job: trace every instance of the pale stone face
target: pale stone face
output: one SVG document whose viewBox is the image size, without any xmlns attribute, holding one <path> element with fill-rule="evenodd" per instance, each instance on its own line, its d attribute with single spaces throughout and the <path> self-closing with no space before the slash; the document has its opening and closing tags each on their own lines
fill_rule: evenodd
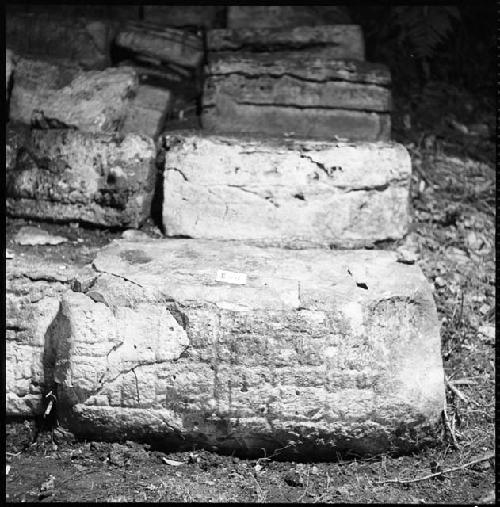
<svg viewBox="0 0 500 507">
<path fill-rule="evenodd" d="M 380 240 L 397 239 L 404 236 L 409 219 L 409 189 L 411 166 L 409 155 L 402 146 L 395 144 L 371 143 L 319 143 L 321 142 L 225 137 L 219 135 L 171 135 L 165 161 L 163 222 L 168 235 L 185 235 L 196 238 L 243 240 L 261 244 L 283 246 L 364 246 Z"/>
<path fill-rule="evenodd" d="M 324 449 L 355 448 L 364 452 L 382 451 L 391 445 L 407 448 L 425 439 L 440 415 L 444 398 L 439 328 L 431 290 L 418 267 L 397 263 L 395 253 L 376 251 L 340 251 L 263 249 L 241 244 L 195 240 L 161 240 L 141 243 L 118 240 L 101 252 L 94 262 L 97 278 L 90 291 L 64 294 L 60 317 L 70 325 L 55 337 L 55 378 L 59 385 L 61 414 L 74 429 L 115 436 L 126 431 L 145 437 L 179 436 L 229 449 L 243 446 L 258 449 L 264 438 L 272 448 L 290 440 Z"/>
</svg>

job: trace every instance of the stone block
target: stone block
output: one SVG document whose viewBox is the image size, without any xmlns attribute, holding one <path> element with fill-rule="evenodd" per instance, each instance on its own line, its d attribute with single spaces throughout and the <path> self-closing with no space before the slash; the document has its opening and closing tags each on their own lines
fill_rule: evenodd
<svg viewBox="0 0 500 507">
<path fill-rule="evenodd" d="M 287 28 L 299 26 L 311 26 L 337 24 L 350 24 L 350 16 L 345 6 L 330 6 L 326 5 L 298 6 L 242 5 L 233 5 L 228 7 L 227 18 L 227 27 L 233 29 L 258 28 Z"/>
<path fill-rule="evenodd" d="M 330 60 L 324 52 L 320 56 L 316 50 L 303 52 L 233 53 L 221 53 L 210 61 L 207 68 L 203 101 L 202 125 L 209 131 L 216 133 L 264 133 L 277 136 L 289 131 L 299 136 L 332 140 L 340 138 L 358 141 L 385 141 L 390 139 L 390 113 L 391 107 L 390 74 L 384 66 L 351 60 Z"/>
<path fill-rule="evenodd" d="M 121 131 L 124 134 L 133 132 L 144 134 L 155 139 L 160 134 L 166 118 L 172 107 L 172 95 L 170 91 L 163 88 L 147 85 L 139 85 L 137 92 L 127 113 L 127 116 Z"/>
<path fill-rule="evenodd" d="M 430 287 L 418 266 L 398 263 L 392 251 L 361 251 L 287 250 L 201 240 L 158 240 L 144 243 L 116 241 L 100 252 L 93 263 L 97 278 L 90 289 L 64 293 L 59 318 L 68 324 L 54 333 L 54 379 L 58 385 L 59 421 L 74 433 L 92 438 L 152 440 L 169 448 L 190 449 L 195 445 L 253 454 L 285 447 L 321 459 L 335 459 L 339 453 L 376 454 L 390 450 L 411 451 L 433 440 L 433 429 L 439 421 L 445 398 L 438 318 Z"/>
<path fill-rule="evenodd" d="M 20 55 L 70 61 L 81 66 L 86 69 L 102 69 L 109 65 L 109 47 L 114 28 L 112 24 L 103 20 L 94 20 L 71 16 L 63 16 L 47 12 L 19 13 L 11 12 L 7 14 L 6 31 L 6 46 Z"/>
<path fill-rule="evenodd" d="M 400 239 L 406 234 L 409 220 L 409 192 L 411 169 L 410 157 L 402 145 L 391 143 L 325 143 L 311 140 L 229 137 L 178 132 L 166 136 L 167 150 L 165 156 L 163 222 L 167 235 L 209 239 L 242 240 L 258 244 L 265 244 L 295 248 L 306 246 L 339 247 L 349 248 L 370 245 L 378 241 Z"/>
<path fill-rule="evenodd" d="M 166 26 L 179 27 L 195 26 L 208 28 L 225 27 L 226 16 L 225 11 L 226 7 L 221 5 L 217 6 L 191 5 L 144 5 L 143 9 L 144 13 L 144 21 L 158 24 Z"/>
<path fill-rule="evenodd" d="M 212 56 L 212 53 L 224 51 L 255 51 L 259 52 L 270 51 L 312 51 L 316 49 L 323 50 L 323 54 L 330 59 L 347 59 L 364 60 L 364 43 L 362 31 L 360 25 L 321 25 L 319 26 L 303 26 L 291 28 L 276 27 L 270 28 L 213 29 L 207 32 L 207 47 L 209 60 Z"/>
<path fill-rule="evenodd" d="M 6 210 L 11 216 L 44 220 L 79 222 L 110 227 L 137 227 L 149 216 L 151 196 L 154 188 L 156 148 L 152 139 L 138 134 L 128 134 L 124 137 L 117 134 L 92 134 L 69 129 L 33 130 L 24 134 L 22 140 L 17 142 L 17 155 L 6 175 Z"/>
<path fill-rule="evenodd" d="M 47 62 L 23 58 L 18 63 L 10 100 L 10 120 L 30 125 L 36 119 L 40 128 L 50 128 L 50 122 L 56 122 L 64 126 L 73 127 L 85 132 L 112 132 L 119 131 L 125 121 L 131 98 L 136 92 L 139 84 L 136 72 L 130 67 L 109 68 L 103 71 L 82 71 L 74 66 L 62 66 Z"/>
<path fill-rule="evenodd" d="M 185 67 L 194 68 L 200 66 L 204 55 L 203 41 L 201 37 L 195 34 L 183 30 L 161 27 L 157 23 L 129 23 L 122 27 L 118 33 L 115 40 L 116 45 L 131 52 L 148 57 L 157 59 L 163 62 L 171 63 Z"/>
<path fill-rule="evenodd" d="M 43 395 L 53 388 L 53 379 L 54 369 L 52 344 L 49 338 L 57 327 L 56 317 L 59 313 L 61 295 L 70 288 L 72 280 L 78 275 L 81 280 L 86 276 L 95 276 L 89 266 L 56 263 L 47 260 L 44 256 L 27 253 L 23 257 L 19 256 L 6 261 L 6 415 L 11 416 L 34 416 L 43 412 Z"/>
</svg>

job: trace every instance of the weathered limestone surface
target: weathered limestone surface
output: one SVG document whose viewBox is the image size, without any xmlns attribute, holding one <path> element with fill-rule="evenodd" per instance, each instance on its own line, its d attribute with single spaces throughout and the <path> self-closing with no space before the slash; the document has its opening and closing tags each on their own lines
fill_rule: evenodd
<svg viewBox="0 0 500 507">
<path fill-rule="evenodd" d="M 120 30 L 116 37 L 115 44 L 120 47 L 141 54 L 186 67 L 197 67 L 200 65 L 204 55 L 203 42 L 200 36 L 186 31 L 170 28 L 162 28 L 157 24 L 145 23 L 129 23 Z"/>
<path fill-rule="evenodd" d="M 287 132 L 293 132 L 300 136 L 333 140 L 335 136 L 352 140 L 377 141 L 390 139 L 390 114 L 391 107 L 390 76 L 386 67 L 349 60 L 330 60 L 326 54 L 321 57 L 315 52 L 299 52 L 253 53 L 221 53 L 209 62 L 203 100 L 203 126 L 211 132 L 220 133 L 240 132 L 245 133 L 259 132 L 277 135 Z"/>
<path fill-rule="evenodd" d="M 163 223 L 169 236 L 185 235 L 196 238 L 245 240 L 253 243 L 292 247 L 309 246 L 336 246 L 349 247 L 368 245 L 380 240 L 397 239 L 405 235 L 409 219 L 409 191 L 411 166 L 410 157 L 402 145 L 378 143 L 325 143 L 307 140 L 225 137 L 179 132 L 167 136 L 168 150 L 165 157 Z"/>
<path fill-rule="evenodd" d="M 24 58 L 19 60 L 12 90 L 10 105 L 10 120 L 30 124 L 36 111 L 42 111 L 44 119 L 51 120 L 89 132 L 115 132 L 121 128 L 126 117 L 131 99 L 137 90 L 139 84 L 136 72 L 130 67 L 109 68 L 103 71 L 79 71 L 77 67 L 67 67 Z"/>
<path fill-rule="evenodd" d="M 324 25 L 320 26 L 303 26 L 291 28 L 284 28 L 280 27 L 268 28 L 213 29 L 207 32 L 207 48 L 210 60 L 212 52 L 229 51 L 267 51 L 292 50 L 297 51 L 306 50 L 311 51 L 315 48 L 325 49 L 324 54 L 331 59 L 349 59 L 364 60 L 364 43 L 362 31 L 359 25 Z"/>
<path fill-rule="evenodd" d="M 201 118 L 203 127 L 206 132 L 223 135 L 236 133 L 252 135 L 257 134 L 266 134 L 270 136 L 289 135 L 295 135 L 306 138 L 329 141 L 341 140 L 346 141 L 386 141 L 390 139 L 391 126 L 389 114 L 368 113 L 352 110 L 331 109 L 323 108 L 305 108 L 290 106 L 265 106 L 250 104 L 239 104 L 231 99 L 223 96 L 217 98 L 217 105 L 213 107 L 205 107 Z"/>
<path fill-rule="evenodd" d="M 342 6 L 315 5 L 311 6 L 277 6 L 261 5 L 257 6 L 241 5 L 228 6 L 227 19 L 227 24 L 228 28 L 236 29 L 245 28 L 276 28 L 301 26 L 305 25 L 314 26 L 319 25 L 346 24 L 350 24 L 350 17 L 346 7 Z"/>
<path fill-rule="evenodd" d="M 21 55 L 37 57 L 49 57 L 73 62 L 82 66 L 87 69 L 104 69 L 108 64 L 109 45 L 113 32 L 113 24 L 99 20 L 90 20 L 83 18 L 68 17 L 60 16 L 45 12 L 29 13 L 17 13 L 9 12 L 7 18 L 6 27 L 6 45 Z"/>
<path fill-rule="evenodd" d="M 6 64 L 6 99 L 8 103 L 10 92 L 10 85 L 13 72 L 15 68 L 15 64 L 14 55 L 12 51 L 6 48 L 6 54 L 5 58 Z"/>
<path fill-rule="evenodd" d="M 172 95 L 170 91 L 166 89 L 147 85 L 140 85 L 128 111 L 121 133 L 124 134 L 132 132 L 144 134 L 155 139 L 161 131 L 166 118 L 172 107 Z"/>
<path fill-rule="evenodd" d="M 53 336 L 60 421 L 75 433 L 103 438 L 142 438 L 192 449 L 193 443 L 212 446 L 227 452 L 236 449 L 253 453 L 293 444 L 298 451 L 333 458 L 336 452 L 380 453 L 392 447 L 409 450 L 428 441 L 433 425 L 439 420 L 444 400 L 443 371 L 440 352 L 439 325 L 430 287 L 418 266 L 397 263 L 395 253 L 384 251 L 341 251 L 265 249 L 236 243 L 193 240 L 158 240 L 144 243 L 116 241 L 99 253 L 93 264 L 99 276 L 90 289 L 64 293 L 59 319 L 62 324 Z"/>
<path fill-rule="evenodd" d="M 11 416 L 32 416 L 43 412 L 43 395 L 53 388 L 54 356 L 49 337 L 54 331 L 54 319 L 59 312 L 61 294 L 70 289 L 71 282 L 77 275 L 83 281 L 87 276 L 91 278 L 95 275 L 90 267 L 62 264 L 48 261 L 40 255 L 25 254 L 6 261 L 6 355 L 5 359 L 6 371 L 6 415 Z"/>
<path fill-rule="evenodd" d="M 207 74 L 211 76 L 216 75 L 228 75 L 234 73 L 238 73 L 254 77 L 265 75 L 280 77 L 280 76 L 287 75 L 300 79 L 317 82 L 339 80 L 355 83 L 362 83 L 388 87 L 391 81 L 391 77 L 388 68 L 381 64 L 349 60 L 327 60 L 314 56 L 307 58 L 307 52 L 281 51 L 274 52 L 252 53 L 244 52 L 240 53 L 222 52 L 212 57 L 208 65 Z"/>
<path fill-rule="evenodd" d="M 20 141 L 18 133 L 7 135 L 8 139 L 14 139 L 11 149 L 11 163 L 6 175 L 6 209 L 10 216 L 60 221 L 73 221 L 108 226 L 137 227 L 149 216 L 151 196 L 154 186 L 154 162 L 156 154 L 153 140 L 143 135 L 129 134 L 124 137 L 114 134 L 91 134 L 68 129 L 25 131 Z"/>
</svg>

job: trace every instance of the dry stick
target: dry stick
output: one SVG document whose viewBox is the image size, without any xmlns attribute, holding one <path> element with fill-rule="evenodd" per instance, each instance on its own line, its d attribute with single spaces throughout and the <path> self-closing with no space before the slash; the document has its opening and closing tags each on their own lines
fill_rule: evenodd
<svg viewBox="0 0 500 507">
<path fill-rule="evenodd" d="M 455 387 L 445 374 L 445 382 L 448 388 L 459 398 L 466 403 L 471 403 L 477 406 L 481 406 L 476 402 L 468 398 L 456 387 Z"/>
<path fill-rule="evenodd" d="M 445 426 L 452 438 L 452 444 L 455 449 L 459 450 L 460 448 L 458 443 L 456 439 L 456 436 L 454 431 L 451 427 L 447 413 L 446 408 L 446 402 L 444 403 L 443 414 L 443 418 Z"/>
<path fill-rule="evenodd" d="M 413 479 L 406 480 L 396 479 L 391 479 L 384 481 L 373 483 L 378 485 L 390 483 L 401 484 L 407 484 L 414 483 L 430 479 L 431 478 L 443 475 L 443 474 L 456 471 L 461 470 L 479 463 L 485 461 L 487 461 L 495 457 L 495 452 L 491 452 L 487 455 L 482 457 L 465 464 L 455 467 L 444 470 L 425 476 Z"/>
</svg>

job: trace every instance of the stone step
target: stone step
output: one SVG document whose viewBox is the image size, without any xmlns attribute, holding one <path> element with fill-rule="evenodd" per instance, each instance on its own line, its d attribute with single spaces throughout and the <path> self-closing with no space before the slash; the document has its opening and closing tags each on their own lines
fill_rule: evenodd
<svg viewBox="0 0 500 507">
<path fill-rule="evenodd" d="M 207 31 L 207 48 L 209 60 L 216 56 L 216 52 L 227 51 L 239 52 L 256 51 L 278 51 L 289 50 L 298 51 L 319 49 L 326 50 L 324 54 L 331 59 L 347 59 L 364 60 L 364 43 L 362 31 L 360 25 L 322 25 L 318 26 L 302 26 L 290 28 L 277 27 L 272 28 L 215 29 Z"/>
<path fill-rule="evenodd" d="M 138 227 L 149 215 L 156 174 L 155 164 L 156 150 L 153 139 L 137 134 L 123 136 L 116 134 L 93 134 L 70 129 L 22 129 L 9 126 L 7 132 L 6 189 L 6 209 L 9 216 L 59 222 L 79 222 L 110 227 Z"/>
<path fill-rule="evenodd" d="M 158 240 L 140 243 L 119 240 L 102 250 L 93 263 L 96 278 L 90 288 L 85 274 L 78 289 L 63 293 L 61 309 L 45 338 L 53 345 L 54 380 L 58 385 L 58 417 L 63 426 L 88 438 L 153 440 L 170 448 L 190 448 L 194 445 L 215 446 L 224 453 L 238 450 L 252 454 L 292 445 L 298 453 L 314 453 L 315 458 L 335 456 L 335 451 L 374 454 L 396 449 L 410 451 L 431 440 L 444 403 L 444 381 L 440 350 L 439 325 L 430 287 L 418 266 L 397 263 L 395 253 L 384 251 L 360 251 L 286 250 L 203 240 Z"/>
<path fill-rule="evenodd" d="M 263 133 L 271 135 L 280 135 L 284 132 L 293 132 L 300 136 L 330 140 L 341 138 L 364 141 L 385 141 L 390 139 L 390 112 L 391 108 L 390 77 L 388 69 L 382 65 L 350 60 L 336 60 L 329 58 L 327 49 L 300 51 L 285 51 L 258 53 L 242 53 L 224 52 L 212 57 L 207 66 L 203 102 L 203 126 L 209 131 L 215 133 Z"/>
<path fill-rule="evenodd" d="M 411 171 L 410 157 L 403 146 L 393 143 L 331 143 L 287 138 L 227 137 L 188 132 L 176 132 L 165 136 L 168 149 L 165 154 L 163 222 L 167 235 L 226 240 L 242 240 L 257 244 L 297 248 L 312 246 L 349 248 L 373 245 L 377 241 L 400 239 L 406 234 L 409 220 L 409 191 Z"/>
</svg>

